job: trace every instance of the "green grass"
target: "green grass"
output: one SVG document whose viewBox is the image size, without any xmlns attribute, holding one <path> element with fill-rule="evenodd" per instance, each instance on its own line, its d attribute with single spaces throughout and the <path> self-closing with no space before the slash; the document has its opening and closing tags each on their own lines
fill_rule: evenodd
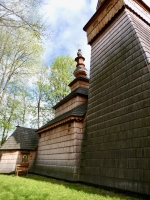
<svg viewBox="0 0 150 200">
<path fill-rule="evenodd" d="M 133 197 L 118 193 L 115 193 L 97 188 L 75 183 L 70 183 L 53 179 L 45 177 L 30 174 L 26 177 L 27 176 L 22 176 L 16 177 L 13 175 L 4 175 L 0 174 L 0 200 L 137 200 L 138 198 Z"/>
</svg>

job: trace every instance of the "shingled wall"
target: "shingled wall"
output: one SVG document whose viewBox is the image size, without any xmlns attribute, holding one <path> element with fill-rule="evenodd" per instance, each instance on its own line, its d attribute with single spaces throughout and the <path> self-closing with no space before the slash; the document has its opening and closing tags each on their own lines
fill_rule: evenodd
<svg viewBox="0 0 150 200">
<path fill-rule="evenodd" d="M 19 163 L 20 163 L 20 152 L 15 150 L 7 150 L 9 151 L 4 150 L 6 151 L 1 151 L 0 154 L 0 173 L 10 173 L 15 172 L 16 164 Z"/>
<path fill-rule="evenodd" d="M 73 181 L 78 181 L 79 161 L 79 157 L 81 149 L 81 141 L 83 136 L 82 131 L 83 123 L 81 122 L 77 122 L 73 121 L 75 122 L 69 122 L 61 125 L 52 129 L 48 130 L 41 134 L 39 141 L 37 154 L 34 166 L 34 173 L 40 174 L 62 179 Z"/>
<path fill-rule="evenodd" d="M 89 96 L 87 116 L 84 133 L 85 137 L 83 142 L 82 149 L 80 173 L 80 180 L 84 182 L 95 184 L 143 193 L 150 194 L 150 99 L 150 94 L 149 90 L 150 86 L 150 64 L 150 28 L 145 22 L 129 10 L 125 9 L 118 17 L 115 21 L 111 23 L 107 29 L 101 34 L 97 40 L 92 43 L 92 47 Z"/>
</svg>

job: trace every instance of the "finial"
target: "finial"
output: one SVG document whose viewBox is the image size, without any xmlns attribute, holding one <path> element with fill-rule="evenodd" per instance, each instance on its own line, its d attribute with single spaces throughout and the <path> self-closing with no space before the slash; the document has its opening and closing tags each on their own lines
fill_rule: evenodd
<svg viewBox="0 0 150 200">
<path fill-rule="evenodd" d="M 81 49 L 78 49 L 77 55 L 78 57 L 82 56 L 82 54 Z"/>
</svg>

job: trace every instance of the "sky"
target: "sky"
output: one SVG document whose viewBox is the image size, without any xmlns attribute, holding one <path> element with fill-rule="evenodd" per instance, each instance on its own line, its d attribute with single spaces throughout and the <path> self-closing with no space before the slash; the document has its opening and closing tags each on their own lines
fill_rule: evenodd
<svg viewBox="0 0 150 200">
<path fill-rule="evenodd" d="M 90 45 L 87 44 L 87 40 L 86 33 L 82 30 L 85 25 L 93 15 L 95 13 L 98 0 L 45 0 L 45 4 L 44 5 L 41 9 L 42 9 L 42 13 L 46 19 L 48 23 L 49 25 L 50 23 L 49 33 L 51 34 L 50 41 L 46 41 L 44 42 L 45 46 L 45 50 L 44 57 L 45 65 L 48 65 L 52 62 L 54 58 L 63 55 L 69 55 L 74 58 L 77 56 L 77 50 L 80 49 L 82 50 L 82 53 L 85 58 L 85 66 L 89 71 L 90 65 L 90 56 L 91 50 Z M 150 0 L 142 0 L 145 1 L 150 7 Z"/>
</svg>

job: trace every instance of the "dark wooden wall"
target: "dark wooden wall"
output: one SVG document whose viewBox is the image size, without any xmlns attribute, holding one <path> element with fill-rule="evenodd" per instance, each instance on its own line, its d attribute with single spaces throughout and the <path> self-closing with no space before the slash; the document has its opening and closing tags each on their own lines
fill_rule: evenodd
<svg viewBox="0 0 150 200">
<path fill-rule="evenodd" d="M 122 189 L 141 193 L 150 194 L 150 90 L 150 76 L 149 72 L 150 68 L 150 29 L 148 25 L 128 10 L 123 10 L 117 20 L 106 29 L 92 45 L 89 98 L 87 115 L 84 133 L 84 139 L 82 147 L 80 174 L 80 180 L 84 182 Z"/>
</svg>

